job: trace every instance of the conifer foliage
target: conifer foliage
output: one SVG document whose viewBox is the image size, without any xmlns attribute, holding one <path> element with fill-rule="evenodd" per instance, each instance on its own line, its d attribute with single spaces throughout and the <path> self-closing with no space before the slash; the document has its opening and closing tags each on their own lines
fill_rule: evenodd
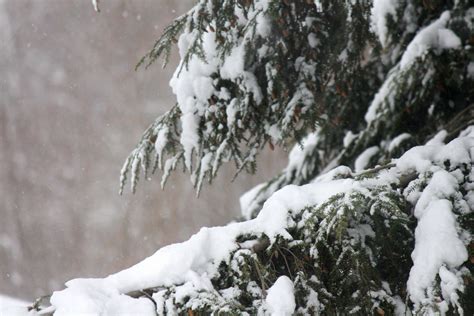
<svg viewBox="0 0 474 316">
<path fill-rule="evenodd" d="M 241 198 L 243 220 L 223 227 L 205 228 L 184 243 L 167 246 L 135 266 L 102 279 L 78 279 L 67 282 L 67 289 L 53 293 L 51 310 L 60 315 L 78 312 L 106 315 L 119 311 L 155 315 L 196 314 L 353 315 L 474 315 L 474 259 L 472 235 L 474 230 L 474 8 L 469 0 L 446 1 L 382 0 L 366 1 L 314 0 L 200 0 L 191 10 L 171 23 L 139 65 L 149 66 L 162 56 L 166 61 L 176 41 L 182 59 L 170 83 L 178 103 L 154 121 L 125 162 L 121 179 L 121 189 L 129 178 L 134 192 L 140 175 L 163 169 L 163 186 L 170 172 L 182 164 L 198 191 L 206 178 L 211 181 L 223 163 L 233 161 L 238 171 L 254 171 L 256 154 L 265 146 L 292 146 L 287 167 L 267 182 L 255 187 Z"/>
<path fill-rule="evenodd" d="M 365 60 L 373 36 L 369 35 L 369 18 L 370 3 L 364 2 L 353 4 L 335 1 L 317 5 L 310 1 L 200 1 L 193 9 L 173 22 L 165 31 L 152 50 L 139 64 L 151 65 L 161 54 L 167 61 L 172 43 L 177 41 L 182 60 L 170 82 L 178 101 L 177 105 L 154 122 L 147 130 L 138 146 L 127 159 L 122 172 L 122 188 L 129 170 L 131 174 L 132 191 L 136 188 L 140 167 L 146 174 L 148 170 L 164 169 L 163 184 L 170 172 L 180 161 L 191 174 L 193 183 L 199 190 L 205 177 L 212 179 L 223 162 L 233 161 L 239 171 L 243 170 L 254 171 L 255 157 L 261 148 L 300 139 L 325 121 L 325 125 L 338 125 L 356 110 L 359 117 L 363 114 L 351 101 L 348 92 L 351 87 L 363 90 L 374 90 L 360 83 L 361 61 Z M 335 107 L 338 99 L 346 99 Z M 168 157 L 163 165 L 164 156 Z"/>
</svg>

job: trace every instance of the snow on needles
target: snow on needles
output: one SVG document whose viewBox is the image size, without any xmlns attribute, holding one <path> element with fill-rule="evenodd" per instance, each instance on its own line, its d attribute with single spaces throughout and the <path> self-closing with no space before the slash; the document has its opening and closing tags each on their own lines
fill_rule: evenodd
<svg viewBox="0 0 474 316">
<path fill-rule="evenodd" d="M 446 11 L 441 14 L 440 18 L 431 23 L 431 24 L 420 31 L 418 33 L 408 46 L 401 59 L 400 64 L 401 69 L 404 69 L 413 62 L 415 58 L 422 56 L 428 49 L 442 50 L 443 49 L 456 48 L 461 45 L 461 41 L 454 32 L 446 28 L 445 27 L 450 18 L 450 11 Z"/>
<path fill-rule="evenodd" d="M 379 152 L 379 148 L 378 146 L 374 146 L 368 148 L 356 159 L 354 167 L 356 172 L 360 172 L 367 168 L 369 165 L 370 159 Z"/>
<path fill-rule="evenodd" d="M 351 179 L 342 179 L 327 183 L 323 182 L 299 186 L 289 185 L 274 194 L 264 205 L 258 217 L 253 220 L 237 223 L 233 223 L 223 227 L 203 228 L 186 242 L 170 245 L 160 249 L 155 254 L 134 266 L 103 279 L 76 279 L 66 283 L 67 289 L 53 293 L 51 300 L 52 305 L 56 307 L 56 315 L 70 315 L 80 313 L 88 313 L 100 315 L 109 315 L 106 310 L 107 302 L 119 300 L 123 293 L 152 287 L 182 284 L 196 288 L 213 288 L 209 280 L 216 274 L 220 262 L 227 260 L 231 252 L 238 248 L 237 236 L 244 234 L 267 235 L 272 242 L 278 236 L 291 240 L 291 235 L 286 231 L 290 214 L 310 205 L 319 205 L 335 194 L 349 191 L 355 189 L 358 185 Z"/>
<path fill-rule="evenodd" d="M 468 259 L 466 247 L 458 232 L 453 202 L 457 203 L 456 208 L 461 212 L 468 212 L 473 205 L 469 206 L 464 200 L 460 199 L 458 180 L 454 175 L 440 167 L 446 160 L 452 165 L 472 164 L 473 159 L 474 137 L 461 137 L 445 145 L 437 141 L 429 145 L 412 148 L 397 161 L 397 166 L 402 170 L 415 170 L 420 173 L 429 173 L 433 174 L 426 187 L 417 199 L 414 214 L 419 221 L 415 232 L 415 248 L 412 254 L 413 265 L 407 285 L 411 300 L 418 306 L 429 299 L 435 296 L 435 279 L 438 274 L 441 279 L 441 288 L 445 301 L 440 302 L 438 308 L 446 311 L 448 302 L 458 306 L 458 295 L 455 291 L 462 291 L 464 287 L 460 272 L 456 268 Z M 432 164 L 437 161 L 437 165 Z"/>
<path fill-rule="evenodd" d="M 456 49 L 460 47 L 461 41 L 457 35 L 451 30 L 446 27 L 451 15 L 449 11 L 444 11 L 440 17 L 418 32 L 408 45 L 401 58 L 400 62 L 394 67 L 390 71 L 387 78 L 382 85 L 372 101 L 366 114 L 365 119 L 368 124 L 376 120 L 382 107 L 384 102 L 388 102 L 391 106 L 397 83 L 397 81 L 404 72 L 410 69 L 416 59 L 424 56 L 428 50 L 432 50 L 436 53 L 440 53 L 443 49 Z M 432 74 L 428 71 L 425 78 L 427 78 Z"/>
<path fill-rule="evenodd" d="M 268 290 L 268 293 L 265 301 L 272 316 L 289 316 L 293 314 L 296 307 L 294 293 L 294 289 L 293 282 L 286 276 L 280 276 L 276 281 Z"/>
<path fill-rule="evenodd" d="M 188 170 L 192 170 L 192 158 L 193 152 L 199 152 L 200 138 L 198 133 L 200 118 L 205 116 L 209 99 L 213 96 L 222 96 L 228 93 L 225 88 L 217 89 L 213 75 L 219 74 L 221 78 L 241 81 L 242 88 L 253 93 L 256 102 L 260 103 L 263 97 L 254 74 L 244 69 L 245 46 L 251 38 L 251 31 L 247 30 L 242 39 L 235 43 L 235 47 L 227 54 L 224 61 L 221 57 L 222 52 L 218 47 L 218 42 L 214 31 L 205 32 L 200 39 L 198 30 L 184 32 L 179 38 L 178 45 L 181 62 L 170 81 L 170 85 L 177 98 L 177 102 L 181 112 L 181 133 L 180 142 L 184 151 L 184 161 Z M 256 33 L 264 37 L 270 34 L 270 25 L 264 13 L 268 8 L 268 0 L 257 1 L 247 19 L 239 15 L 239 23 L 247 24 L 254 18 L 256 19 Z M 229 102 L 229 117 L 228 126 L 230 130 L 234 122 L 235 114 L 238 109 L 234 108 L 235 103 Z M 189 52 L 196 48 L 196 42 L 201 43 L 199 54 L 189 56 Z"/>
<path fill-rule="evenodd" d="M 334 180 L 330 177 L 319 177 L 317 181 L 303 186 L 287 185 L 272 195 L 265 203 L 256 219 L 231 224 L 221 227 L 203 228 L 187 241 L 162 248 L 148 258 L 134 266 L 102 279 L 76 279 L 66 283 L 67 288 L 53 293 L 51 302 L 59 316 L 86 313 L 97 315 L 112 315 L 114 306 L 124 307 L 127 311 L 137 307 L 143 315 L 155 315 L 151 300 L 132 298 L 123 294 L 138 290 L 163 286 L 176 286 L 176 300 L 181 300 L 194 291 L 215 291 L 210 280 L 218 274 L 219 263 L 230 261 L 231 253 L 240 247 L 236 237 L 247 234 L 258 236 L 266 235 L 272 244 L 278 237 L 293 240 L 287 229 L 292 225 L 292 215 L 297 214 L 307 207 L 320 205 L 336 194 L 357 191 L 361 192 L 399 181 L 402 177 L 415 172 L 428 182 L 418 193 L 407 190 L 406 199 L 414 205 L 414 214 L 418 221 L 415 233 L 415 247 L 412 254 L 413 264 L 407 286 L 410 299 L 420 308 L 435 295 L 436 279 L 439 275 L 442 294 L 438 309 L 445 310 L 448 304 L 457 305 L 458 291 L 464 291 L 460 267 L 467 258 L 466 245 L 470 239 L 467 232 L 461 232 L 456 222 L 457 213 L 471 212 L 473 205 L 468 205 L 459 191 L 459 180 L 456 174 L 443 168 L 447 160 L 453 166 L 473 163 L 474 133 L 466 133 L 446 145 L 439 139 L 424 146 L 414 147 L 394 162 L 395 166 L 382 172 L 376 178 L 356 180 L 352 177 Z M 265 302 L 266 310 L 274 315 L 290 315 L 295 309 L 292 280 L 282 275 L 268 291 Z M 160 301 L 162 293 L 153 294 L 154 301 Z"/>
<path fill-rule="evenodd" d="M 388 30 L 386 21 L 387 15 L 396 16 L 396 9 L 398 5 L 398 0 L 374 0 L 371 12 L 371 27 L 374 32 L 379 36 L 379 40 L 384 48 L 387 44 L 387 36 Z"/>
<path fill-rule="evenodd" d="M 170 82 L 173 93 L 176 95 L 178 104 L 182 113 L 181 117 L 182 131 L 180 141 L 183 147 L 186 167 L 191 171 L 191 163 L 193 150 L 197 150 L 199 145 L 198 126 L 199 128 L 199 116 L 203 114 L 204 109 L 208 99 L 211 97 L 214 90 L 210 76 L 216 70 L 218 59 L 216 55 L 216 48 L 215 33 L 211 32 L 203 34 L 202 44 L 206 53 L 206 62 L 196 56 L 192 57 L 190 61 L 185 65 L 183 60 L 176 70 Z M 198 36 L 196 31 L 191 33 L 183 33 L 179 39 L 178 46 L 182 60 L 185 59 L 189 45 L 193 42 L 194 37 Z"/>
<path fill-rule="evenodd" d="M 94 9 L 96 12 L 100 12 L 99 5 L 99 0 L 92 0 L 92 4 Z"/>
</svg>

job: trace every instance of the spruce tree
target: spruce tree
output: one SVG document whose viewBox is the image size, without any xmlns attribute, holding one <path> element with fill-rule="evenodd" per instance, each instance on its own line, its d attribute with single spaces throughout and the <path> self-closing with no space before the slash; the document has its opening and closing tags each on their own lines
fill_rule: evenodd
<svg viewBox="0 0 474 316">
<path fill-rule="evenodd" d="M 162 170 L 162 186 L 170 173 L 181 165 L 198 191 L 207 179 L 210 183 L 223 163 L 235 163 L 236 172 L 254 172 L 256 155 L 266 146 L 290 147 L 288 167 L 241 198 L 242 221 L 222 227 L 204 228 L 187 242 L 167 246 L 139 264 L 103 279 L 78 279 L 67 282 L 67 289 L 53 293 L 50 310 L 60 315 L 77 312 L 107 313 L 134 311 L 163 315 L 185 314 L 364 315 L 474 315 L 473 251 L 474 209 L 474 8 L 469 0 L 446 1 L 382 0 L 367 1 L 314 0 L 201 0 L 188 12 L 172 22 L 138 66 L 148 67 L 163 56 L 165 66 L 173 46 L 177 42 L 181 61 L 170 83 L 178 102 L 149 126 L 121 169 L 121 192 L 129 179 L 134 192 L 140 176 Z"/>
</svg>

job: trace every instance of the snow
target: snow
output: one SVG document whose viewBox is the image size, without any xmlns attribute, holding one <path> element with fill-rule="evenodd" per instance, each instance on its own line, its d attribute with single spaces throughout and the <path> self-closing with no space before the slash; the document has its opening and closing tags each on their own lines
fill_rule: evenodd
<svg viewBox="0 0 474 316">
<path fill-rule="evenodd" d="M 219 165 L 219 159 L 221 159 L 221 157 L 223 161 L 226 161 L 226 157 L 222 158 L 222 157 L 224 153 L 227 148 L 227 140 L 224 140 L 219 146 L 219 147 L 216 152 L 212 168 L 212 175 L 216 175 Z"/>
<path fill-rule="evenodd" d="M 461 45 L 461 41 L 454 32 L 446 28 L 445 27 L 450 18 L 450 11 L 446 11 L 441 14 L 440 18 L 436 20 L 426 27 L 419 31 L 415 37 L 408 46 L 401 59 L 400 64 L 401 69 L 406 69 L 416 58 L 421 56 L 429 49 L 434 49 L 438 51 L 442 50 L 442 49 L 457 48 Z"/>
<path fill-rule="evenodd" d="M 168 135 L 169 131 L 168 127 L 164 126 L 165 127 L 162 126 L 159 131 L 158 131 L 156 140 L 154 146 L 155 146 L 155 150 L 159 158 L 159 168 L 162 169 L 162 161 L 161 156 L 162 158 L 163 151 L 168 142 Z"/>
<path fill-rule="evenodd" d="M 301 168 L 305 167 L 304 161 L 308 155 L 312 154 L 314 150 L 318 143 L 318 131 L 308 134 L 301 142 L 301 144 L 296 144 L 292 149 L 289 154 L 289 160 L 284 172 L 287 174 L 287 177 L 291 177 L 291 174 L 295 172 L 300 173 L 302 172 Z"/>
<path fill-rule="evenodd" d="M 438 32 L 438 47 L 442 49 L 454 48 L 458 48 L 461 44 L 461 40 L 459 38 L 454 32 L 449 29 L 439 29 Z"/>
<path fill-rule="evenodd" d="M 378 35 L 379 40 L 384 48 L 387 44 L 388 34 L 388 29 L 386 23 L 386 19 L 387 15 L 391 15 L 395 17 L 398 4 L 398 0 L 374 0 L 371 12 L 371 26 L 372 30 Z"/>
<path fill-rule="evenodd" d="M 414 61 L 419 57 L 423 57 L 428 50 L 433 50 L 438 53 L 445 49 L 455 49 L 460 47 L 461 41 L 457 35 L 452 30 L 445 28 L 450 18 L 450 11 L 444 11 L 440 17 L 429 25 L 419 31 L 413 39 L 408 45 L 399 62 L 388 74 L 386 79 L 373 99 L 365 116 L 365 120 L 369 124 L 376 120 L 383 108 L 384 103 L 389 103 L 389 110 L 392 110 L 393 98 L 392 96 L 396 90 L 395 88 L 398 84 L 397 80 L 400 72 L 408 70 Z M 428 71 L 425 77 L 425 81 L 433 75 L 433 71 Z M 380 16 L 376 14 L 377 22 Z M 384 4 L 387 0 L 381 1 Z M 389 7 L 383 7 L 386 9 Z"/>
<path fill-rule="evenodd" d="M 154 305 L 150 300 L 143 298 L 135 299 L 126 295 L 120 294 L 117 289 L 107 284 L 104 280 L 96 279 L 85 279 L 81 280 L 73 280 L 66 283 L 69 291 L 62 293 L 56 291 L 51 299 L 51 303 L 56 309 L 54 315 L 75 315 L 82 314 L 97 315 L 99 310 L 105 315 L 128 315 L 132 314 L 147 315 L 154 315 Z"/>
<path fill-rule="evenodd" d="M 439 270 L 439 274 L 441 281 L 441 287 L 442 295 L 450 301 L 457 305 L 459 304 L 458 300 L 459 296 L 457 292 L 460 289 L 464 289 L 463 279 L 458 275 L 448 270 L 445 266 L 441 266 Z M 458 309 L 459 314 L 462 315 L 462 312 Z"/>
<path fill-rule="evenodd" d="M 226 109 L 227 121 L 227 125 L 229 130 L 232 130 L 233 125 L 234 125 L 236 120 L 236 116 L 238 111 L 237 99 L 233 99 L 228 105 Z"/>
<path fill-rule="evenodd" d="M 347 131 L 343 139 L 343 144 L 346 149 L 352 142 L 353 141 L 357 138 L 357 137 L 358 136 L 351 131 Z"/>
<path fill-rule="evenodd" d="M 256 15 L 255 20 L 256 18 L 256 33 L 263 37 L 266 37 L 270 35 L 271 31 L 271 24 L 269 20 L 265 15 L 263 12 L 265 12 L 268 10 L 269 2 L 268 0 L 259 0 L 261 1 L 256 1 L 254 14 Z M 253 17 L 252 14 L 251 16 L 250 14 L 250 21 Z"/>
<path fill-rule="evenodd" d="M 236 237 L 243 234 L 267 235 L 272 242 L 279 236 L 291 240 L 291 236 L 286 230 L 291 212 L 299 211 L 309 205 L 318 205 L 336 194 L 356 189 L 358 185 L 351 179 L 342 179 L 329 182 L 320 182 L 301 186 L 289 185 L 278 191 L 267 200 L 257 218 L 245 222 L 233 223 L 223 227 L 203 228 L 184 243 L 173 244 L 160 249 L 155 254 L 132 267 L 102 279 L 76 279 L 66 283 L 67 288 L 61 291 L 54 292 L 50 302 L 56 307 L 56 315 L 62 316 L 80 313 L 93 313 L 107 315 L 106 303 L 112 300 L 120 300 L 124 293 L 147 288 L 177 284 L 185 284 L 188 288 L 192 286 L 198 288 L 206 284 L 212 286 L 206 281 L 216 274 L 219 263 L 226 260 L 229 254 L 240 246 L 236 243 Z"/>
<path fill-rule="evenodd" d="M 411 135 L 408 133 L 402 133 L 393 139 L 390 143 L 388 147 L 388 150 L 391 152 L 401 145 L 401 143 L 406 140 L 411 138 Z"/>
<path fill-rule="evenodd" d="M 471 127 L 447 145 L 443 143 L 446 133 L 438 133 L 427 145 L 414 147 L 393 162 L 394 166 L 382 172 L 375 178 L 356 180 L 348 167 L 340 166 L 329 172 L 320 176 L 310 183 L 302 186 L 288 185 L 274 193 L 264 204 L 261 211 L 255 219 L 212 228 L 203 228 L 187 241 L 163 247 L 150 257 L 131 267 L 102 279 L 76 279 L 66 283 L 67 288 L 53 293 L 51 302 L 59 316 L 86 313 L 105 315 L 115 315 L 111 305 L 123 306 L 125 310 L 137 306 L 143 315 L 153 315 L 149 299 L 133 299 L 122 294 L 143 289 L 175 285 L 175 299 L 180 300 L 200 291 L 213 292 L 212 278 L 218 275 L 218 267 L 222 261 L 229 263 L 231 253 L 236 250 L 251 251 L 253 240 L 237 243 L 237 237 L 242 235 L 257 236 L 266 235 L 272 244 L 279 237 L 291 241 L 292 237 L 286 230 L 294 224 L 292 218 L 310 206 L 317 207 L 338 193 L 361 192 L 400 181 L 401 177 L 415 172 L 428 182 L 421 192 L 416 190 L 407 198 L 414 207 L 414 215 L 418 221 L 415 233 L 415 247 L 412 253 L 413 264 L 407 285 L 408 293 L 417 308 L 435 295 L 434 288 L 438 275 L 443 296 L 438 307 L 445 310 L 448 303 L 457 304 L 458 294 L 463 288 L 460 267 L 467 258 L 467 251 L 461 233 L 456 221 L 455 208 L 461 207 L 455 201 L 459 193 L 458 178 L 462 180 L 456 172 L 443 169 L 447 160 L 454 166 L 472 162 L 474 139 Z M 269 290 L 265 300 L 266 308 L 274 315 L 291 315 L 295 310 L 292 280 L 282 275 Z M 312 150 L 317 138 L 315 133 L 304 140 L 303 147 L 295 146 L 290 155 L 290 166 L 302 160 L 307 150 Z M 263 186 L 258 186 L 241 198 L 242 209 L 248 209 L 252 199 Z M 363 243 L 365 236 L 372 236 L 373 232 L 365 226 L 359 231 L 348 232 Z M 374 147 L 363 154 L 356 168 L 361 168 L 378 149 Z M 152 296 L 170 308 L 173 302 L 164 299 L 163 293 L 158 292 Z M 337 180 L 340 175 L 348 177 Z"/>
<path fill-rule="evenodd" d="M 315 48 L 317 47 L 319 43 L 319 39 L 317 37 L 315 33 L 311 33 L 309 34 L 308 35 L 308 42 L 310 46 L 310 47 Z"/>
<path fill-rule="evenodd" d="M 427 186 L 424 190 L 415 207 L 414 215 L 419 219 L 422 218 L 425 213 L 429 207 L 430 203 L 434 202 L 441 198 L 447 199 L 451 196 L 454 196 L 458 189 L 457 181 L 451 174 L 444 170 L 440 170 L 435 173 Z"/>
<path fill-rule="evenodd" d="M 472 79 L 474 79 L 474 62 L 471 61 L 468 65 L 467 70 L 467 78 Z"/>
<path fill-rule="evenodd" d="M 267 134 L 268 135 L 269 135 L 274 143 L 275 143 L 279 142 L 282 138 L 282 132 L 280 128 L 279 128 L 277 124 L 275 124 L 270 126 L 268 125 L 265 126 L 265 130 Z"/>
<path fill-rule="evenodd" d="M 220 74 L 223 79 L 232 79 L 234 80 L 240 76 L 241 76 L 244 70 L 244 45 L 242 44 L 232 49 L 232 51 L 230 55 L 226 57 L 225 61 L 220 70 Z"/>
<path fill-rule="evenodd" d="M 92 0 L 92 4 L 94 8 L 95 11 L 98 12 L 100 11 L 99 8 L 98 4 L 99 0 Z"/>
<path fill-rule="evenodd" d="M 208 171 L 211 170 L 211 164 L 213 156 L 212 153 L 208 153 L 204 155 L 204 156 L 201 160 L 200 167 L 199 178 L 197 187 L 200 188 L 204 179 L 205 176 Z"/>
<path fill-rule="evenodd" d="M 181 111 L 180 119 L 181 123 L 180 142 L 184 152 L 184 160 L 187 170 L 192 171 L 193 153 L 200 153 L 200 137 L 206 138 L 207 134 L 199 135 L 198 131 L 200 122 L 207 112 L 212 111 L 212 106 L 209 106 L 209 100 L 213 95 L 228 101 L 230 92 L 224 87 L 217 89 L 215 79 L 216 75 L 223 79 L 228 79 L 239 84 L 239 89 L 252 94 L 256 103 L 260 104 L 263 98 L 262 92 L 253 73 L 245 69 L 245 46 L 254 39 L 255 34 L 265 37 L 271 34 L 271 25 L 266 13 L 269 4 L 267 0 L 262 0 L 255 3 L 246 16 L 241 12 L 236 12 L 239 24 L 249 26 L 241 37 L 229 32 L 228 42 L 236 40 L 230 52 L 225 52 L 225 58 L 221 58 L 222 48 L 218 48 L 218 42 L 214 31 L 205 32 L 201 38 L 198 30 L 186 31 L 179 36 L 178 47 L 181 61 L 170 81 L 170 85 L 177 99 L 178 106 Z M 230 131 L 235 123 L 236 115 L 239 109 L 235 100 L 226 103 L 227 123 Z M 189 57 L 188 52 L 197 47 L 201 55 L 193 54 Z M 195 11 L 190 18 L 196 20 L 199 11 Z M 255 33 L 252 32 L 252 25 L 255 26 Z M 275 131 L 276 136 L 280 131 Z"/>
<path fill-rule="evenodd" d="M 452 206 L 451 202 L 445 199 L 433 200 L 424 211 L 422 215 L 417 217 L 419 221 L 415 233 L 416 244 L 412 256 L 413 264 L 407 284 L 407 288 L 411 299 L 415 304 L 420 304 L 426 299 L 426 293 L 434 291 L 435 278 L 442 267 L 454 268 L 460 266 L 463 262 L 467 260 L 467 249 L 459 238 L 456 228 L 456 222 L 454 214 L 452 212 Z M 448 301 L 458 288 L 449 287 L 450 281 L 443 288 L 448 295 L 445 297 Z M 445 280 L 449 270 L 444 269 Z M 462 279 L 458 278 L 457 284 L 462 284 Z M 451 272 L 450 279 L 454 278 Z"/>
<path fill-rule="evenodd" d="M 446 145 L 433 143 L 431 142 L 427 145 L 414 147 L 409 150 L 401 157 L 396 162 L 398 168 L 405 171 L 411 169 L 415 170 L 419 173 L 423 173 L 427 171 L 431 168 L 433 162 L 443 165 L 445 161 L 450 161 L 451 165 L 459 165 L 464 163 L 469 164 L 472 160 L 470 154 L 470 150 L 474 145 L 474 137 L 461 137 L 456 139 L 455 139 Z"/>
<path fill-rule="evenodd" d="M 184 65 L 184 60 L 190 45 L 194 41 L 197 34 L 193 33 L 185 33 L 181 35 L 178 42 L 178 46 L 181 58 L 181 62 L 170 81 L 170 85 L 174 94 L 176 95 L 179 107 L 181 111 L 181 126 L 182 130 L 181 135 L 180 142 L 183 147 L 186 168 L 191 171 L 192 157 L 193 150 L 199 150 L 199 137 L 198 133 L 199 121 L 199 113 L 212 95 L 214 90 L 210 77 L 217 67 L 218 59 L 216 55 L 216 42 L 214 31 L 203 34 L 202 43 L 206 56 L 205 62 L 196 56 L 193 56 L 187 65 Z"/>
<path fill-rule="evenodd" d="M 163 175 L 161 183 L 160 182 L 161 188 L 164 188 L 165 183 L 170 174 L 171 170 L 174 170 L 178 161 L 178 157 L 176 156 L 173 157 L 166 160 L 165 165 L 163 169 Z"/>
<path fill-rule="evenodd" d="M 28 312 L 27 308 L 30 304 L 26 302 L 9 296 L 3 295 L 0 294 L 0 315 L 17 316 L 29 315 L 31 316 L 36 315 L 36 313 L 32 311 L 33 312 Z"/>
<path fill-rule="evenodd" d="M 394 91 L 393 87 L 396 86 L 397 68 L 393 68 L 389 73 L 386 80 L 384 82 L 374 97 L 365 115 L 365 121 L 369 124 L 376 120 L 378 116 L 378 113 L 382 107 L 384 102 L 391 102 L 390 93 Z"/>
<path fill-rule="evenodd" d="M 447 135 L 447 131 L 446 130 L 442 130 L 438 132 L 424 145 L 430 146 L 435 145 L 440 145 L 444 144 L 445 139 Z"/>
<path fill-rule="evenodd" d="M 100 279 L 88 279 L 76 280 L 78 279 L 66 282 L 67 290 L 59 292 L 54 292 L 50 300 L 51 304 L 56 307 L 55 315 L 59 315 L 88 314 L 92 314 L 97 313 L 97 310 L 104 311 L 108 302 L 115 297 L 121 296 L 117 289 L 109 285 L 107 285 L 105 281 Z"/>
<path fill-rule="evenodd" d="M 242 214 L 245 218 L 250 218 L 251 214 L 248 213 L 253 209 L 253 205 L 255 198 L 260 191 L 265 185 L 265 182 L 254 187 L 250 190 L 244 193 L 240 198 L 240 206 Z"/>
<path fill-rule="evenodd" d="M 355 162 L 355 172 L 360 172 L 369 166 L 370 159 L 379 152 L 379 148 L 378 146 L 374 146 L 368 148 L 358 156 Z"/>
<path fill-rule="evenodd" d="M 293 282 L 286 276 L 280 276 L 276 281 L 268 290 L 267 295 L 265 301 L 272 316 L 288 316 L 293 314 L 296 306 L 294 294 L 294 289 Z"/>
<path fill-rule="evenodd" d="M 444 146 L 442 142 L 447 132 L 441 132 L 425 146 L 414 147 L 405 153 L 396 163 L 397 169 L 404 174 L 414 170 L 421 174 L 434 173 L 429 182 L 422 192 L 416 196 L 414 214 L 419 221 L 415 231 L 415 247 L 412 253 L 413 266 L 407 284 L 407 288 L 411 299 L 417 308 L 434 295 L 435 276 L 440 275 L 444 301 L 457 304 L 457 292 L 463 289 L 461 276 L 451 270 L 458 268 L 468 257 L 466 248 L 459 234 L 452 202 L 456 197 L 459 189 L 458 181 L 454 174 L 440 168 L 447 160 L 452 165 L 470 164 L 472 161 L 471 150 L 474 146 L 474 137 L 459 137 Z"/>
</svg>

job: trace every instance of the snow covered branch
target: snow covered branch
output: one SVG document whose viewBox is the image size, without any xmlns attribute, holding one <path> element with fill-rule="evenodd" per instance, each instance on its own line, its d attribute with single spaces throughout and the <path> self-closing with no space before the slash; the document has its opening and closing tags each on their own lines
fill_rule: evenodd
<svg viewBox="0 0 474 316">
<path fill-rule="evenodd" d="M 73 312 L 111 315 L 120 308 L 121 312 L 141 312 L 146 315 L 192 311 L 222 312 L 271 313 L 275 308 L 303 314 L 330 313 L 335 305 L 340 312 L 362 311 L 366 314 L 377 308 L 390 314 L 411 309 L 415 311 L 446 311 L 451 305 L 460 311 L 466 282 L 470 277 L 466 264 L 468 257 L 466 248 L 472 240 L 463 218 L 472 217 L 473 192 L 459 189 L 471 187 L 474 180 L 474 125 L 448 144 L 444 144 L 441 135 L 423 146 L 414 147 L 387 167 L 372 170 L 363 177 L 340 178 L 336 175 L 351 171 L 346 167 L 340 167 L 304 186 L 286 186 L 271 196 L 255 219 L 220 227 L 204 228 L 186 242 L 165 247 L 139 264 L 103 279 L 80 279 L 69 281 L 65 290 L 54 293 L 51 299 L 56 315 L 68 315 Z M 417 175 L 404 187 L 400 188 L 401 178 L 413 172 Z M 156 304 L 137 291 L 138 299 L 124 294 L 145 289 Z M 280 291 L 289 298 L 278 303 L 272 297 L 274 291 Z M 404 298 L 406 290 L 412 303 L 405 307 Z"/>
</svg>

